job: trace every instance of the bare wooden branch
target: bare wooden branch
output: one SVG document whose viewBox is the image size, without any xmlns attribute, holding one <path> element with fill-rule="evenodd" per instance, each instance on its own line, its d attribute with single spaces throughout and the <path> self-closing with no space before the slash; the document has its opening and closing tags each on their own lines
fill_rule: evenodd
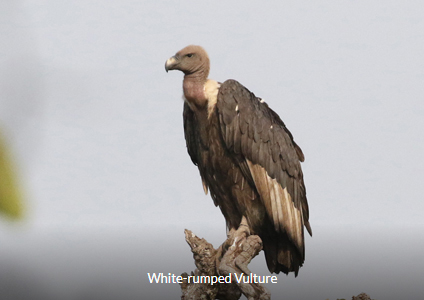
<svg viewBox="0 0 424 300">
<path fill-rule="evenodd" d="M 189 230 L 185 229 L 185 234 L 186 240 L 192 251 L 197 269 L 189 275 L 186 273 L 181 274 L 185 280 L 181 283 L 182 295 L 181 299 L 188 300 L 203 299 L 212 300 L 216 299 L 225 300 L 238 300 L 243 293 L 250 300 L 265 300 L 270 299 L 270 294 L 266 288 L 262 285 L 254 282 L 244 283 L 243 280 L 237 283 L 236 276 L 240 279 L 241 273 L 248 277 L 251 273 L 248 267 L 248 263 L 262 250 L 262 240 L 257 236 L 253 235 L 249 235 L 248 227 L 242 223 L 238 230 L 234 230 L 229 233 L 227 239 L 218 249 L 214 249 L 212 245 L 205 240 L 198 237 Z M 215 279 L 220 278 L 220 282 L 211 283 L 211 278 Z"/>
</svg>

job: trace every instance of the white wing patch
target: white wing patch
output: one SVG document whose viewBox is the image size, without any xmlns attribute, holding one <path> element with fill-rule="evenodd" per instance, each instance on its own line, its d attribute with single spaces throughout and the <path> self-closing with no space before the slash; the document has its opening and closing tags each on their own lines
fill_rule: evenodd
<svg viewBox="0 0 424 300">
<path fill-rule="evenodd" d="M 287 192 L 287 188 L 283 189 L 276 179 L 273 179 L 269 176 L 264 168 L 247 160 L 248 165 L 250 170 L 258 192 L 266 208 L 267 213 L 274 225 L 275 230 L 278 232 L 286 232 L 291 240 L 301 249 L 303 246 L 303 213 L 301 207 L 300 209 L 296 209 L 289 193 Z M 265 204 L 270 202 L 270 205 Z"/>
<path fill-rule="evenodd" d="M 208 193 L 208 187 L 203 179 L 202 180 L 202 184 L 205 195 L 209 194 Z"/>
<path fill-rule="evenodd" d="M 208 118 L 209 118 L 214 110 L 215 106 L 216 106 L 217 100 L 218 91 L 220 87 L 220 85 L 217 81 L 209 79 L 205 82 L 204 88 L 204 92 L 205 96 L 208 100 Z"/>
</svg>

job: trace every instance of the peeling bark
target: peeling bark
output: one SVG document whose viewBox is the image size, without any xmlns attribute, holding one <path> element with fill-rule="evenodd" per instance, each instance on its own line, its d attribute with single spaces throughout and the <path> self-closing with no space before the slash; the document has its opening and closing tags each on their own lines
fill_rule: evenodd
<svg viewBox="0 0 424 300">
<path fill-rule="evenodd" d="M 269 300 L 271 295 L 268 290 L 262 285 L 258 283 L 237 283 L 235 275 L 239 276 L 243 273 L 246 277 L 251 273 L 247 267 L 250 262 L 262 249 L 262 242 L 258 235 L 249 235 L 248 227 L 242 223 L 238 230 L 233 230 L 229 232 L 227 239 L 218 249 L 214 249 L 212 245 L 205 240 L 198 237 L 189 230 L 185 229 L 185 237 L 187 242 L 191 248 L 197 269 L 190 274 L 196 276 L 231 276 L 231 283 L 218 282 L 213 284 L 207 283 L 195 283 L 187 281 L 188 273 L 181 274 L 185 278 L 181 284 L 182 295 L 180 299 L 187 300 L 196 300 L 198 299 L 211 300 L 217 299 L 222 300 L 239 300 L 242 294 L 246 296 L 248 300 Z"/>
</svg>

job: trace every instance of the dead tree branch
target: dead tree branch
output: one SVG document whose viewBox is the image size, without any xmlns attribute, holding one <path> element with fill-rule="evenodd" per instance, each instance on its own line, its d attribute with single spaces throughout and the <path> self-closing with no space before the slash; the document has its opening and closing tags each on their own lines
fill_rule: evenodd
<svg viewBox="0 0 424 300">
<path fill-rule="evenodd" d="M 185 278 L 181 284 L 182 294 L 181 300 L 195 300 L 199 299 L 212 300 L 239 300 L 242 294 L 246 296 L 248 300 L 265 300 L 270 299 L 270 294 L 266 288 L 259 283 L 252 282 L 246 283 L 242 280 L 237 283 L 236 276 L 240 279 L 241 273 L 248 277 L 251 273 L 248 268 L 248 264 L 262 250 L 262 240 L 257 236 L 253 235 L 249 235 L 248 229 L 242 225 L 239 229 L 230 231 L 227 239 L 218 249 L 214 249 L 212 245 L 205 240 L 198 237 L 189 230 L 185 229 L 185 238 L 191 249 L 197 269 L 189 275 L 183 272 L 182 277 Z M 206 280 L 199 282 L 200 276 L 205 276 L 204 279 L 213 277 L 220 278 L 220 282 L 212 283 Z M 189 278 L 187 277 L 196 275 L 197 282 L 193 277 Z M 225 277 L 228 282 L 223 282 Z"/>
</svg>

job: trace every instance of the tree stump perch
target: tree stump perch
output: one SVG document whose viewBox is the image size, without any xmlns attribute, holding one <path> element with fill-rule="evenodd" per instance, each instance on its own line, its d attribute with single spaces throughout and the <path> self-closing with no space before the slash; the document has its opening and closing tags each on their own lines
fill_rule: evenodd
<svg viewBox="0 0 424 300">
<path fill-rule="evenodd" d="M 238 284 L 234 274 L 238 276 L 243 273 L 247 276 L 251 273 L 247 266 L 250 262 L 262 249 L 262 242 L 259 236 L 253 235 L 249 235 L 248 227 L 242 223 L 239 229 L 230 231 L 225 242 L 217 249 L 204 239 L 197 237 L 194 233 L 189 230 L 185 229 L 185 238 L 191 249 L 195 261 L 196 269 L 189 275 L 186 273 L 180 274 L 184 279 L 180 285 L 182 292 L 181 300 L 239 300 L 242 294 L 246 296 L 248 300 L 269 300 L 271 296 L 270 292 L 260 283 L 245 283 L 242 281 Z M 231 279 L 231 283 L 218 283 L 203 282 L 199 283 L 193 282 L 188 282 L 188 276 L 204 276 L 210 277 L 215 276 L 229 276 L 230 273 Z M 357 296 L 353 296 L 351 300 L 372 300 L 367 294 L 362 293 Z"/>
<path fill-rule="evenodd" d="M 219 276 L 224 277 L 231 278 L 231 283 L 219 282 L 214 283 L 206 282 L 195 283 L 192 281 L 188 283 L 188 273 L 180 274 L 184 279 L 180 285 L 182 292 L 181 300 L 195 300 L 199 299 L 210 300 L 218 299 L 223 300 L 239 300 L 242 294 L 246 296 L 248 300 L 266 300 L 270 299 L 270 293 L 264 286 L 259 283 L 244 283 L 242 279 L 238 284 L 235 275 L 239 276 L 244 273 L 246 277 L 251 273 L 247 267 L 250 262 L 262 249 L 262 242 L 258 235 L 249 235 L 248 227 L 242 223 L 238 230 L 231 230 L 228 235 L 227 239 L 218 249 L 214 249 L 214 247 L 204 239 L 198 237 L 189 230 L 185 229 L 185 238 L 191 249 L 197 269 L 191 272 L 191 276 L 206 276 L 210 278 Z"/>
</svg>

